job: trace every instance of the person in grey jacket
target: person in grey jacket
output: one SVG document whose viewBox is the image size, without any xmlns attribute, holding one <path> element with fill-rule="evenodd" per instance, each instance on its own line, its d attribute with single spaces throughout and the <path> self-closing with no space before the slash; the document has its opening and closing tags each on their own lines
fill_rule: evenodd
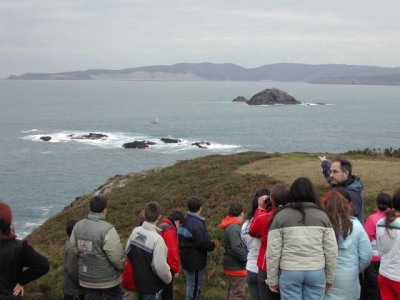
<svg viewBox="0 0 400 300">
<path fill-rule="evenodd" d="M 319 300 L 324 298 L 325 292 L 329 292 L 335 279 L 336 264 L 338 253 L 336 238 L 332 225 L 327 215 L 321 208 L 320 200 L 312 182 L 307 177 L 300 177 L 293 182 L 290 189 L 290 202 L 286 205 L 274 216 L 269 229 L 267 248 L 267 267 L 268 273 L 266 281 L 272 292 L 280 292 L 282 300 L 296 299 Z"/>
<path fill-rule="evenodd" d="M 247 273 L 246 268 L 247 257 L 244 249 L 244 245 L 241 236 L 241 227 L 243 224 L 243 213 L 244 215 L 243 206 L 239 203 L 233 203 L 229 205 L 228 216 L 221 221 L 220 228 L 224 230 L 223 240 L 224 242 L 223 271 L 228 277 L 228 287 L 227 300 L 233 300 L 242 299 L 245 290 L 246 278 Z"/>
<path fill-rule="evenodd" d="M 121 279 L 121 274 L 126 266 L 125 255 L 119 236 L 114 226 L 104 220 L 107 212 L 107 199 L 103 196 L 96 196 L 90 200 L 90 211 L 87 217 L 76 224 L 72 232 L 70 240 L 71 244 L 71 250 L 77 253 L 79 262 L 79 282 L 81 286 L 86 288 L 86 296 L 88 300 L 101 300 L 103 295 L 109 300 L 123 300 L 123 292 L 120 285 Z"/>
<path fill-rule="evenodd" d="M 78 260 L 76 254 L 70 251 L 71 244 L 70 243 L 70 238 L 73 228 L 77 222 L 77 220 L 69 220 L 66 224 L 66 229 L 68 237 L 68 240 L 65 242 L 63 250 L 63 270 L 64 292 L 64 300 L 85 300 L 85 289 L 79 285 L 78 266 Z"/>
</svg>

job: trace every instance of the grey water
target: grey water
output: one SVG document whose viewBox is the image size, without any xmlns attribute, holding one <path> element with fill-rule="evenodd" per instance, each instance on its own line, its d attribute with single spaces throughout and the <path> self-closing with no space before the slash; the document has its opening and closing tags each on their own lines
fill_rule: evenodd
<svg viewBox="0 0 400 300">
<path fill-rule="evenodd" d="M 15 229 L 19 237 L 24 237 L 48 218 L 61 210 L 78 196 L 91 192 L 115 174 L 125 174 L 151 168 L 172 165 L 177 161 L 213 154 L 228 154 L 246 151 L 285 152 L 300 151 L 318 153 L 337 153 L 356 149 L 393 147 L 400 148 L 399 114 L 400 110 L 400 87 L 383 86 L 312 85 L 304 83 L 272 82 L 228 82 L 102 81 L 22 81 L 0 80 L 0 199 L 10 205 L 13 211 Z M 249 106 L 243 103 L 231 103 L 232 99 L 240 95 L 248 98 L 264 89 L 273 87 L 280 88 L 306 104 L 290 106 Z M 70 140 L 68 134 L 84 134 L 92 132 L 109 135 L 106 140 Z M 136 140 L 154 141 L 158 144 L 146 149 L 124 149 L 121 144 Z M 160 140 L 163 136 L 181 139 L 180 144 L 164 144 Z M 200 149 L 190 144 L 202 141 L 211 142 L 209 149 Z M 40 136 L 52 136 L 50 143 L 40 140 Z M 162 124 L 151 124 L 154 119 L 159 119 Z M 329 105 L 313 105 L 324 102 Z"/>
</svg>

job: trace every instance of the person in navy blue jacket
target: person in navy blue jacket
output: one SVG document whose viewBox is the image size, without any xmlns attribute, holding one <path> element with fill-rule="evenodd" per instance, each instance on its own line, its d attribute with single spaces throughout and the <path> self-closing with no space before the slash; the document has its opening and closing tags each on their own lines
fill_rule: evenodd
<svg viewBox="0 0 400 300">
<path fill-rule="evenodd" d="M 188 213 L 178 231 L 179 245 L 182 268 L 187 271 L 187 283 L 186 300 L 200 300 L 201 295 L 200 290 L 201 288 L 207 261 L 207 252 L 213 251 L 215 247 L 215 243 L 210 238 L 205 223 L 205 218 L 201 217 L 200 215 L 202 211 L 202 202 L 200 198 L 196 197 L 193 197 L 188 200 Z"/>
</svg>

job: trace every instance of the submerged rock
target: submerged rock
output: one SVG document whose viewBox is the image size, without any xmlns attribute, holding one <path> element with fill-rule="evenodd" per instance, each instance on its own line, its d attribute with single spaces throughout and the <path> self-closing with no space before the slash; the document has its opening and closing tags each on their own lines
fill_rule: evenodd
<svg viewBox="0 0 400 300">
<path fill-rule="evenodd" d="M 46 141 L 46 142 L 51 140 L 53 138 L 50 136 L 44 136 L 40 137 L 41 140 Z"/>
<path fill-rule="evenodd" d="M 210 144 L 211 143 L 207 142 L 201 141 L 203 142 L 195 142 L 190 145 L 193 145 L 199 147 L 199 148 L 208 149 L 206 146 L 209 146 Z"/>
<path fill-rule="evenodd" d="M 271 105 L 282 104 L 286 105 L 301 104 L 301 102 L 295 99 L 295 98 L 283 91 L 275 88 L 271 88 L 273 89 L 267 89 L 254 95 L 247 103 L 249 105 Z"/>
<path fill-rule="evenodd" d="M 122 146 L 122 147 L 127 148 L 137 148 L 141 149 L 149 147 L 149 145 L 153 145 L 157 144 L 155 142 L 141 141 L 132 141 L 134 142 L 124 143 Z"/>
<path fill-rule="evenodd" d="M 161 138 L 159 139 L 165 143 L 178 143 L 182 141 L 178 139 L 166 138 Z"/>
</svg>

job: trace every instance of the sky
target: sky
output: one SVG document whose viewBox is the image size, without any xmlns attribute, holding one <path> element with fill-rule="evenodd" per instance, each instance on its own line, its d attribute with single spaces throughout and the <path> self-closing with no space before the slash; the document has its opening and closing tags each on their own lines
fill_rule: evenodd
<svg viewBox="0 0 400 300">
<path fill-rule="evenodd" d="M 332 1 L 314 0 L 310 1 L 268 0 L 0 0 L 0 78 L 27 73 L 49 73 L 95 69 L 110 69 L 115 70 L 156 65 L 170 65 L 183 62 L 192 63 L 233 63 L 246 68 L 253 68 L 269 64 L 288 62 L 294 63 L 367 65 L 389 67 L 400 67 L 400 1 L 396 0 L 338 0 Z"/>
</svg>

